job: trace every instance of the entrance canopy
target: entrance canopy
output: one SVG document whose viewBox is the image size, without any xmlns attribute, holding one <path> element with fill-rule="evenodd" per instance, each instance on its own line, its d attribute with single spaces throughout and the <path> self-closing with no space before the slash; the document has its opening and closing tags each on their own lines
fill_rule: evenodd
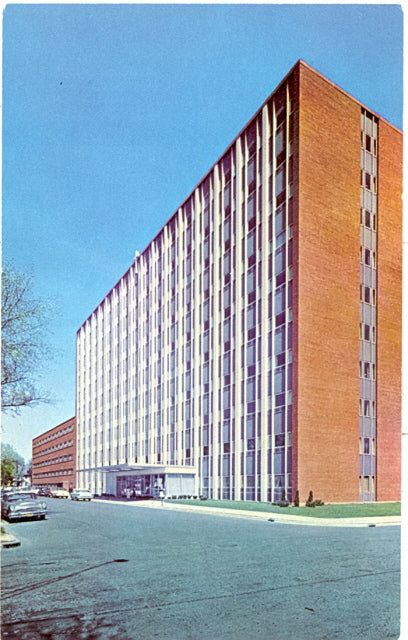
<svg viewBox="0 0 408 640">
<path fill-rule="evenodd" d="M 110 465 L 82 469 L 79 471 L 96 471 L 108 473 L 128 473 L 130 472 L 144 474 L 191 474 L 196 476 L 197 470 L 195 466 L 188 465 L 181 465 L 141 464 L 130 464 L 122 463 L 124 464 Z"/>
</svg>

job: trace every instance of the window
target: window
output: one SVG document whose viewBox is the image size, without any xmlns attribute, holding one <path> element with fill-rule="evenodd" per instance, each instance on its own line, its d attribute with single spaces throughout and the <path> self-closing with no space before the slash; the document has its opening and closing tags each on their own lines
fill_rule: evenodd
<svg viewBox="0 0 408 640">
<path fill-rule="evenodd" d="M 363 404 L 364 408 L 364 413 L 362 414 L 366 417 L 369 417 L 370 415 L 370 403 L 368 400 L 364 400 Z"/>
<path fill-rule="evenodd" d="M 282 165 L 278 170 L 276 173 L 275 180 L 275 192 L 277 196 L 285 189 L 286 175 L 286 169 L 285 165 Z"/>
<path fill-rule="evenodd" d="M 231 186 L 232 185 L 228 184 L 225 186 L 224 195 L 224 207 L 226 212 L 229 213 L 230 209 L 231 201 Z"/>
<path fill-rule="evenodd" d="M 247 217 L 249 228 L 253 228 L 255 221 L 255 212 L 256 207 L 255 206 L 256 202 L 255 198 L 255 194 L 254 193 L 248 198 L 247 205 Z"/>
<path fill-rule="evenodd" d="M 255 378 L 252 378 L 247 381 L 247 402 L 250 403 L 255 401 L 256 397 L 256 387 Z"/>
<path fill-rule="evenodd" d="M 276 354 L 281 353 L 285 351 L 285 328 L 283 327 L 279 327 L 275 332 L 275 352 Z"/>
<path fill-rule="evenodd" d="M 275 235 L 277 236 L 281 234 L 285 227 L 285 206 L 283 205 L 278 208 L 277 209 L 275 215 Z"/>
<path fill-rule="evenodd" d="M 204 257 L 204 265 L 207 266 L 209 265 L 209 238 L 207 237 L 204 241 L 203 251 Z"/>
<path fill-rule="evenodd" d="M 280 447 L 285 446 L 285 435 L 286 434 L 283 433 L 275 435 L 275 447 Z"/>
<path fill-rule="evenodd" d="M 254 304 L 253 304 L 248 307 L 247 312 L 247 329 L 249 330 L 255 328 L 256 324 L 256 309 Z"/>
<path fill-rule="evenodd" d="M 255 187 L 256 169 L 256 155 L 252 156 L 248 162 L 247 173 L 247 181 L 249 193 L 253 191 Z"/>
<path fill-rule="evenodd" d="M 365 149 L 369 152 L 371 152 L 372 148 L 372 141 L 371 137 L 367 134 L 365 136 Z"/>
<path fill-rule="evenodd" d="M 370 211 L 366 210 L 365 211 L 365 226 L 367 227 L 371 227 L 371 216 Z"/>
<path fill-rule="evenodd" d="M 230 244 L 231 224 L 230 219 L 227 219 L 224 224 L 224 241 L 227 247 L 231 246 L 230 245 Z"/>
<path fill-rule="evenodd" d="M 254 292 L 255 291 L 256 281 L 256 277 L 255 279 L 256 273 L 255 268 L 253 268 L 248 271 L 247 276 L 247 291 L 248 295 Z"/>
<path fill-rule="evenodd" d="M 224 309 L 226 309 L 230 307 L 231 303 L 231 296 L 230 287 L 229 285 L 224 288 L 223 297 L 223 305 Z"/>
<path fill-rule="evenodd" d="M 284 286 L 276 290 L 275 295 L 275 314 L 279 314 L 285 310 L 286 302 L 285 297 L 286 291 L 286 287 Z"/>
<path fill-rule="evenodd" d="M 225 354 L 224 353 L 223 362 L 223 375 L 226 376 L 230 375 L 231 356 L 229 352 Z"/>
<path fill-rule="evenodd" d="M 274 377 L 274 390 L 275 396 L 284 392 L 285 384 L 285 367 L 275 370 Z"/>
<path fill-rule="evenodd" d="M 284 149 L 285 135 L 285 127 L 280 127 L 280 129 L 276 132 L 275 141 L 275 157 L 279 157 L 281 153 Z"/>
<path fill-rule="evenodd" d="M 251 264 L 253 261 L 250 259 L 255 258 L 256 250 L 256 234 L 255 230 L 253 230 L 248 234 L 247 241 L 247 257 Z"/>
<path fill-rule="evenodd" d="M 371 253 L 369 249 L 365 249 L 364 252 L 364 263 L 368 266 L 372 265 L 371 264 Z"/>
<path fill-rule="evenodd" d="M 224 277 L 226 277 L 230 275 L 231 269 L 231 256 L 230 252 L 226 252 L 224 255 L 224 260 L 223 258 L 224 264 Z"/>
<path fill-rule="evenodd" d="M 255 347 L 256 343 L 255 340 L 248 343 L 247 348 L 247 366 L 250 367 L 250 366 L 255 364 L 256 349 Z"/>
<path fill-rule="evenodd" d="M 275 257 L 275 273 L 278 274 L 282 273 L 285 270 L 286 254 L 285 246 L 281 246 L 276 252 Z"/>
</svg>

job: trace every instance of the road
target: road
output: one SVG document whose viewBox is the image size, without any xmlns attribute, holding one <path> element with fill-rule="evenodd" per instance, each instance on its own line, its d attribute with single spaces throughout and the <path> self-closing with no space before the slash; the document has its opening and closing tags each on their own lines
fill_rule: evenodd
<svg viewBox="0 0 408 640">
<path fill-rule="evenodd" d="M 396 527 L 333 528 L 293 525 L 174 511 L 165 505 L 160 509 L 124 504 L 47 499 L 49 515 L 46 521 L 7 524 L 6 528 L 21 540 L 21 546 L 2 551 L 2 638 L 62 640 L 162 640 L 384 640 L 399 637 L 400 528 Z"/>
</svg>

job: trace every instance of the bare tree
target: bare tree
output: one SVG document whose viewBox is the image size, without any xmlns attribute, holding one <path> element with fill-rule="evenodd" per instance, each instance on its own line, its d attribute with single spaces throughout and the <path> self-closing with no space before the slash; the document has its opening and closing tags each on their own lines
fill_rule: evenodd
<svg viewBox="0 0 408 640">
<path fill-rule="evenodd" d="M 33 296 L 32 287 L 32 278 L 24 274 L 19 273 L 7 264 L 3 269 L 2 276 L 1 327 L 2 334 L 1 363 L 1 394 L 3 411 L 13 411 L 18 413 L 20 408 L 33 405 L 39 402 L 48 402 L 48 397 L 37 388 L 36 379 L 43 363 L 49 353 L 44 341 L 45 327 L 50 307 L 49 303 L 37 299 Z"/>
</svg>

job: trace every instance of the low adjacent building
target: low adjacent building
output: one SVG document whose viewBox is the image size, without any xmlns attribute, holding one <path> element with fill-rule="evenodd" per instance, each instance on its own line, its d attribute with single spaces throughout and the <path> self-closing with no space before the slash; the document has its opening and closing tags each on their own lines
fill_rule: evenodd
<svg viewBox="0 0 408 640">
<path fill-rule="evenodd" d="M 76 416 L 52 428 L 33 439 L 32 444 L 32 484 L 37 487 L 42 486 L 59 487 L 68 490 L 72 490 L 76 485 Z"/>
</svg>

